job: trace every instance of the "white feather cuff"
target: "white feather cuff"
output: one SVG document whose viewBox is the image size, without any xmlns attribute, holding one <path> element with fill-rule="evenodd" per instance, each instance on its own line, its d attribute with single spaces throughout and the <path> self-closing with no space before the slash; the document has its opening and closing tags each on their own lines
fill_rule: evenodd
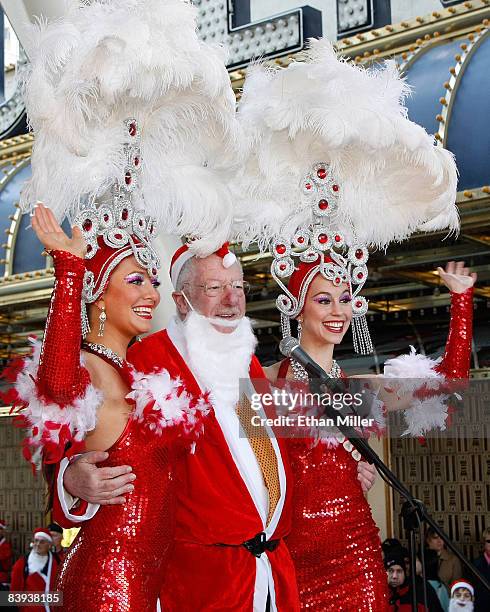
<svg viewBox="0 0 490 612">
<path fill-rule="evenodd" d="M 449 395 L 439 391 L 446 378 L 435 369 L 441 359 L 434 360 L 424 355 L 418 354 L 412 345 L 409 354 L 386 360 L 384 368 L 384 377 L 392 379 L 397 379 L 395 385 L 398 396 L 420 392 L 428 391 L 427 397 L 414 396 L 409 408 L 403 411 L 404 417 L 407 427 L 403 434 L 417 437 L 424 436 L 427 432 L 437 429 L 442 431 L 446 429 L 446 422 L 448 414 L 448 403 Z"/>
<path fill-rule="evenodd" d="M 32 455 L 31 462 L 39 468 L 41 460 L 41 452 L 49 454 L 50 462 L 58 460 L 64 452 L 65 444 L 69 441 L 81 442 L 87 434 L 95 428 L 97 420 L 97 411 L 103 400 L 102 393 L 89 383 L 82 396 L 75 399 L 72 404 L 62 407 L 55 403 L 47 402 L 40 398 L 36 384 L 41 345 L 37 340 L 34 344 L 32 356 L 25 359 L 24 368 L 19 374 L 15 383 L 15 389 L 21 402 L 26 405 L 21 416 L 28 429 L 28 433 L 25 445 L 30 448 Z"/>
</svg>

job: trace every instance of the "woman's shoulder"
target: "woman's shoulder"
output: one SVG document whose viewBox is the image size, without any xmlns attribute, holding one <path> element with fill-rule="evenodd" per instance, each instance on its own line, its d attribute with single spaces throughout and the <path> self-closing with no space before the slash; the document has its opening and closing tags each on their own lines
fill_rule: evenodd
<svg viewBox="0 0 490 612">
<path fill-rule="evenodd" d="M 269 366 L 267 366 L 263 368 L 265 374 L 268 380 L 273 383 L 279 378 L 281 366 L 284 360 L 275 363 Z"/>
</svg>

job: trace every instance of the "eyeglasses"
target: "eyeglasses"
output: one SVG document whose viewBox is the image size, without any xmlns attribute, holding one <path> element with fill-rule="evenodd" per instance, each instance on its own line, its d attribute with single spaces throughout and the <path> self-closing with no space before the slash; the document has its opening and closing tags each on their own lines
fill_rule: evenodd
<svg viewBox="0 0 490 612">
<path fill-rule="evenodd" d="M 193 286 L 201 288 L 208 297 L 216 297 L 223 294 L 227 287 L 231 287 L 232 290 L 240 292 L 247 294 L 250 289 L 250 284 L 246 281 L 242 280 L 238 280 L 225 283 L 218 281 L 211 280 L 204 284 L 197 284 Z"/>
</svg>

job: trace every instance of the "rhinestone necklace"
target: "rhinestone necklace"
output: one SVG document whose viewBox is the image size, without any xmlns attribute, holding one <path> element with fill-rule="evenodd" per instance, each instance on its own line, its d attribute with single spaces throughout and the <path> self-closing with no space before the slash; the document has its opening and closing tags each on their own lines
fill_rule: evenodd
<svg viewBox="0 0 490 612">
<path fill-rule="evenodd" d="M 112 350 L 102 344 L 98 344 L 84 341 L 82 344 L 82 349 L 85 349 L 89 352 L 91 352 L 101 356 L 101 357 L 105 358 L 111 362 L 119 368 L 123 368 L 123 359 Z"/>
<path fill-rule="evenodd" d="M 293 372 L 293 376 L 294 380 L 304 382 L 308 382 L 310 378 L 308 373 L 305 369 L 299 362 L 292 358 L 291 357 L 290 361 Z M 341 369 L 337 362 L 333 360 L 331 369 L 326 373 L 329 378 L 336 379 L 341 377 Z"/>
</svg>

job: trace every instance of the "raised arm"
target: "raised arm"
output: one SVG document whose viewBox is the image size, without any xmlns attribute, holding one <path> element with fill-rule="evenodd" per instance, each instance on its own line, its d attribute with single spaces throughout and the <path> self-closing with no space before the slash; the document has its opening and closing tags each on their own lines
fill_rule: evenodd
<svg viewBox="0 0 490 612">
<path fill-rule="evenodd" d="M 468 378 L 470 369 L 472 336 L 473 310 L 473 286 L 477 277 L 476 273 L 470 273 L 469 269 L 464 266 L 464 262 L 451 262 L 447 263 L 446 270 L 438 268 L 441 279 L 451 292 L 451 311 L 449 332 L 442 361 L 436 366 L 436 370 L 449 379 Z"/>
<path fill-rule="evenodd" d="M 62 230 L 51 211 L 40 204 L 35 210 L 32 220 L 32 226 L 42 244 L 53 258 L 55 270 L 55 285 L 51 300 L 40 357 L 37 379 L 37 386 L 41 396 L 45 401 L 54 402 L 62 406 L 70 404 L 84 392 L 89 382 L 88 374 L 80 365 L 81 323 L 81 313 L 82 295 L 85 267 L 83 258 L 85 253 L 85 242 L 79 228 L 73 228 L 73 237 L 69 238 Z"/>
</svg>

